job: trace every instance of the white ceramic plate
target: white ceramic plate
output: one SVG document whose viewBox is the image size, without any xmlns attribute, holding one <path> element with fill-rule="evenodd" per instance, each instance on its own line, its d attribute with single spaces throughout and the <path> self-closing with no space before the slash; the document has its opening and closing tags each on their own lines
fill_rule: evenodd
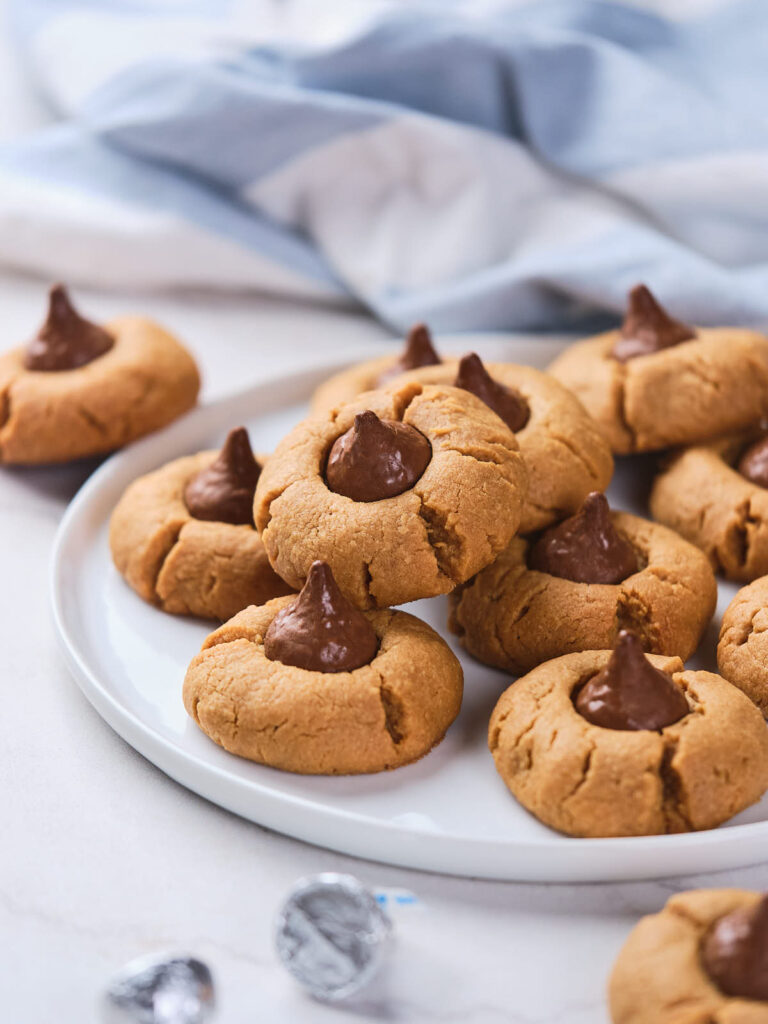
<svg viewBox="0 0 768 1024">
<path fill-rule="evenodd" d="M 166 430 L 109 459 L 77 494 L 61 524 L 52 566 L 52 599 L 57 630 L 68 662 L 80 687 L 105 720 L 130 744 L 174 779 L 215 803 L 264 826 L 339 851 L 404 866 L 470 876 L 539 881 L 600 881 L 654 877 L 740 866 L 768 857 L 768 798 L 718 830 L 698 834 L 618 839 L 568 839 L 544 827 L 517 804 L 497 775 L 485 742 L 489 714 L 509 679 L 466 658 L 449 636 L 466 669 L 463 711 L 441 745 L 417 764 L 374 776 L 328 778 L 295 776 L 251 763 L 226 753 L 203 735 L 185 713 L 180 695 L 185 668 L 212 626 L 167 615 L 143 603 L 120 578 L 110 560 L 107 538 L 109 516 L 122 491 L 133 479 L 178 456 L 219 444 L 232 425 L 247 424 L 255 450 L 268 451 L 303 414 L 312 388 L 339 367 L 339 362 L 254 386 L 243 393 L 198 410 Z M 440 339 L 442 350 L 477 348 L 484 356 L 544 366 L 558 349 L 549 341 L 499 340 L 499 335 Z M 648 460 L 624 460 L 609 491 L 613 505 L 644 514 L 650 471 Z M 711 668 L 720 615 L 736 588 L 722 584 L 718 614 L 701 647 L 709 653 L 692 660 L 694 666 Z M 445 635 L 446 600 L 436 599 L 408 606 Z"/>
</svg>

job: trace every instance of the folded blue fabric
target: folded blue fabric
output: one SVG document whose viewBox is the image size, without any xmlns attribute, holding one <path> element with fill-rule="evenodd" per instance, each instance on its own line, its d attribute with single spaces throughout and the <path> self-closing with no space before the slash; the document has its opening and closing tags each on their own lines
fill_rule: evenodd
<svg viewBox="0 0 768 1024">
<path fill-rule="evenodd" d="M 111 286 L 252 288 L 331 301 L 358 300 L 399 330 L 422 318 L 438 329 L 575 327 L 602 311 L 620 311 L 629 287 L 644 280 L 679 317 L 702 323 L 768 321 L 768 71 L 763 42 L 768 36 L 768 5 L 762 0 L 731 1 L 697 20 L 672 21 L 627 5 L 591 0 L 538 0 L 534 3 L 463 3 L 237 0 L 15 0 L 16 25 L 31 75 L 60 111 L 62 122 L 35 137 L 0 148 L 0 259 L 67 279 Z"/>
</svg>

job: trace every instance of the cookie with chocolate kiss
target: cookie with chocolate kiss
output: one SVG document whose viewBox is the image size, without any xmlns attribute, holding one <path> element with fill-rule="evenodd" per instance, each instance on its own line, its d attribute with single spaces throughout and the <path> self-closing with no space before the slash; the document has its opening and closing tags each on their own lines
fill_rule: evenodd
<svg viewBox="0 0 768 1024">
<path fill-rule="evenodd" d="M 329 566 L 319 561 L 312 565 L 301 595 L 276 599 L 261 606 L 249 606 L 209 636 L 187 670 L 183 692 L 185 707 L 194 721 L 213 741 L 232 753 L 284 771 L 326 775 L 370 773 L 396 768 L 424 756 L 442 739 L 461 706 L 463 678 L 460 664 L 443 639 L 420 619 L 397 610 L 359 611 L 340 592 Z"/>
<path fill-rule="evenodd" d="M 714 611 L 717 594 L 716 579 L 704 554 L 666 527 L 610 508 L 603 494 L 591 494 L 577 514 L 536 537 L 516 537 L 496 561 L 450 595 L 450 626 L 470 654 L 488 665 L 519 675 L 550 659 L 584 650 L 612 649 L 620 630 L 626 629 L 635 634 L 648 652 L 688 657 L 695 651 Z"/>
<path fill-rule="evenodd" d="M 768 574 L 768 441 L 763 430 L 759 428 L 742 434 L 731 435 L 706 444 L 687 448 L 673 454 L 665 460 L 652 486 L 650 506 L 653 517 L 673 529 L 705 552 L 713 568 L 729 579 L 747 583 Z"/>
<path fill-rule="evenodd" d="M 549 372 L 575 393 L 599 425 L 615 453 L 645 452 L 705 442 L 712 438 L 749 428 L 761 419 L 768 405 L 768 338 L 758 332 L 736 327 L 689 327 L 664 309 L 644 284 L 631 290 L 622 327 L 572 344 L 550 365 Z"/>
<path fill-rule="evenodd" d="M 575 837 L 641 836 L 714 828 L 761 798 L 768 785 L 768 731 L 760 713 L 743 693 L 715 673 L 685 670 L 680 658 L 644 654 L 636 639 L 622 633 L 614 650 L 586 651 L 546 661 L 512 684 L 500 698 L 489 723 L 489 744 L 499 774 L 517 800 L 547 826 Z"/>
<path fill-rule="evenodd" d="M 0 463 L 13 464 L 57 463 L 110 452 L 170 423 L 195 404 L 200 382 L 195 362 L 180 342 L 152 320 L 135 316 L 118 318 L 100 326 L 76 311 L 63 284 L 51 288 L 45 321 L 31 341 L 0 356 Z"/>
<path fill-rule="evenodd" d="M 366 393 L 350 404 L 316 415 L 297 425 L 279 444 L 260 477 L 255 494 L 254 520 L 276 571 L 293 586 L 301 587 L 314 560 L 326 561 L 345 596 L 359 608 L 392 606 L 450 591 L 495 558 L 518 530 L 528 478 L 515 436 L 481 399 L 450 386 L 421 385 L 414 382 Z"/>
<path fill-rule="evenodd" d="M 634 928 L 618 956 L 609 981 L 609 1001 L 612 1024 L 666 1024 L 724 1022 L 759 1024 L 768 1019 L 768 902 L 764 894 L 738 889 L 701 889 L 674 894 L 660 912 L 644 917 Z"/>
<path fill-rule="evenodd" d="M 253 494 L 261 468 L 252 453 L 246 429 L 239 427 L 230 432 L 222 449 L 179 458 L 134 481 L 124 492 L 110 520 L 110 548 L 116 568 L 142 599 L 170 614 L 190 615 L 223 621 L 250 604 L 261 604 L 273 598 L 293 593 L 294 589 L 275 573 L 252 521 Z"/>
</svg>

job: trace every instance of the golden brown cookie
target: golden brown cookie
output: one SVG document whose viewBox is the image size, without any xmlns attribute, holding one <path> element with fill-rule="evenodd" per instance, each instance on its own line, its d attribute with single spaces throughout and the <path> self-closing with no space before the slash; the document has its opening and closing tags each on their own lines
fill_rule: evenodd
<svg viewBox="0 0 768 1024">
<path fill-rule="evenodd" d="M 706 553 L 714 569 L 730 579 L 748 582 L 768 572 L 768 490 L 743 476 L 736 468 L 740 455 L 756 435 L 747 433 L 718 440 L 710 444 L 688 448 L 672 456 L 654 482 L 650 500 L 651 512 L 654 518 L 675 530 Z"/>
<path fill-rule="evenodd" d="M 713 889 L 682 892 L 671 897 L 661 912 L 644 917 L 631 932 L 616 961 L 609 982 L 609 1004 L 613 1024 L 768 1024 L 768 1003 L 729 995 L 721 990 L 707 971 L 704 954 L 708 938 L 719 923 L 735 912 L 752 912 L 760 902 L 760 894 L 736 889 Z"/>
<path fill-rule="evenodd" d="M 740 590 L 729 605 L 724 614 L 721 626 L 717 650 L 718 669 L 723 676 L 749 696 L 768 718 L 768 576 L 763 576 Z"/>
<path fill-rule="evenodd" d="M 220 456 L 215 450 L 178 459 L 135 481 L 129 486 L 113 512 L 110 523 L 110 545 L 114 564 L 132 588 L 146 601 L 174 614 L 187 614 L 223 621 L 250 604 L 262 604 L 272 598 L 291 593 L 292 589 L 273 571 L 263 545 L 253 525 L 194 519 L 185 502 L 185 490 L 190 481 Z"/>
<path fill-rule="evenodd" d="M 482 401 L 455 388 L 414 383 L 362 395 L 354 402 L 303 421 L 279 444 L 261 476 L 255 494 L 254 519 L 275 570 L 294 587 L 301 587 L 311 563 L 318 558 L 329 564 L 343 592 L 359 607 L 384 607 L 447 592 L 497 557 L 518 529 L 526 488 L 526 472 L 514 435 Z M 421 476 L 401 493 L 379 500 L 356 500 L 331 490 L 326 482 L 326 466 L 332 446 L 355 428 L 358 415 L 369 409 L 380 419 L 402 424 L 429 441 L 431 456 Z"/>
<path fill-rule="evenodd" d="M 528 561 L 533 539 L 516 538 L 499 558 L 451 596 L 450 628 L 459 635 L 462 645 L 479 661 L 516 674 L 526 672 L 540 663 L 570 652 L 611 648 L 620 629 L 630 629 L 640 635 L 649 651 L 688 658 L 695 650 L 716 606 L 716 581 L 703 553 L 668 529 L 627 513 L 613 511 L 610 516 L 616 531 L 630 543 L 638 558 L 638 570 L 616 584 L 578 582 L 529 568 Z"/>
<path fill-rule="evenodd" d="M 187 671 L 183 690 L 185 708 L 202 730 L 214 741 L 232 753 L 283 770 L 307 774 L 352 774 L 376 772 L 398 767 L 423 757 L 440 741 L 460 710 L 463 682 L 461 667 L 445 642 L 422 621 L 402 611 L 384 610 L 363 613 L 379 639 L 379 650 L 370 662 L 352 671 L 327 672 L 309 671 L 266 658 L 263 639 L 277 614 L 296 599 L 287 597 L 276 599 L 263 606 L 247 608 L 209 636 Z"/>
<path fill-rule="evenodd" d="M 615 454 L 658 450 L 677 445 L 697 443 L 722 434 L 747 428 L 760 419 L 768 404 L 768 338 L 756 332 L 739 328 L 688 328 L 670 319 L 642 286 L 631 292 L 630 307 L 622 328 L 573 344 L 549 366 L 549 372 L 576 394 L 601 427 Z M 658 335 L 659 347 L 639 345 L 628 355 L 626 345 Z"/>
<path fill-rule="evenodd" d="M 520 533 L 529 533 L 575 511 L 589 492 L 607 488 L 613 473 L 613 462 L 609 447 L 597 426 L 578 400 L 554 378 L 531 367 L 505 363 L 487 363 L 486 368 L 494 380 L 520 393 L 529 406 L 530 416 L 524 426 L 515 433 L 528 471 L 529 486 L 520 526 Z M 393 361 L 393 357 L 385 357 L 350 369 L 332 378 L 319 388 L 313 399 L 313 409 L 321 410 L 349 401 L 372 384 Z M 432 384 L 452 384 L 456 378 L 459 360 L 452 358 L 441 363 L 409 371 L 396 379 L 395 383 L 411 380 Z"/>
<path fill-rule="evenodd" d="M 568 835 L 588 837 L 646 835 L 714 828 L 759 799 L 768 785 L 768 731 L 758 710 L 739 690 L 713 673 L 684 671 L 681 659 L 647 655 L 651 665 L 665 672 L 682 691 L 691 711 L 678 721 L 659 730 L 629 731 L 593 725 L 577 711 L 573 700 L 580 687 L 608 664 L 611 651 L 587 651 L 550 660 L 515 682 L 503 693 L 491 717 L 488 742 L 499 774 L 520 803 L 544 823 Z"/>
<path fill-rule="evenodd" d="M 200 383 L 197 367 L 190 354 L 175 338 L 153 321 L 137 317 L 123 317 L 100 327 L 83 320 L 72 309 L 62 288 L 53 289 L 51 304 L 64 321 L 64 345 L 54 345 L 41 356 L 41 338 L 50 340 L 52 314 L 38 335 L 28 346 L 11 350 L 0 357 L 0 462 L 27 464 L 60 462 L 111 451 L 170 423 L 195 404 Z M 60 354 L 77 329 L 106 339 L 101 348 L 95 347 L 84 356 L 81 349 L 74 349 L 71 369 Z M 55 366 L 57 356 L 60 360 L 59 369 L 31 369 L 27 366 Z"/>
</svg>

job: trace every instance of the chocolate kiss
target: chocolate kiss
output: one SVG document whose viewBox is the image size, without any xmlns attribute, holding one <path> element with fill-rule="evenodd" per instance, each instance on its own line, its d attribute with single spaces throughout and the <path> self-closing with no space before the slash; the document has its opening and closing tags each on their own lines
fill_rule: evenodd
<svg viewBox="0 0 768 1024">
<path fill-rule="evenodd" d="M 636 554 L 630 543 L 618 533 L 612 522 L 606 497 L 601 492 L 592 492 L 586 498 L 581 508 L 576 514 L 544 532 L 528 552 L 528 567 L 534 570 L 580 583 L 617 584 L 639 570 Z"/>
<path fill-rule="evenodd" d="M 747 479 L 761 487 L 768 488 L 768 436 L 749 446 L 738 462 L 738 472 Z"/>
<path fill-rule="evenodd" d="M 356 415 L 353 427 L 337 438 L 330 450 L 326 467 L 326 482 L 331 490 L 360 502 L 371 502 L 398 495 L 409 489 L 421 477 L 431 458 L 432 450 L 429 441 L 416 429 L 398 421 L 382 420 L 370 409 Z"/>
<path fill-rule="evenodd" d="M 378 638 L 368 619 L 345 598 L 338 587 L 329 566 L 320 560 L 312 563 L 304 586 L 296 600 L 277 614 L 268 628 L 264 638 L 264 649 L 267 659 L 307 670 L 327 673 L 351 671 L 369 663 L 378 652 Z"/>
<path fill-rule="evenodd" d="M 722 992 L 731 997 L 768 1002 L 768 896 L 764 896 L 754 907 L 737 909 L 716 921 L 705 937 L 702 948 L 702 961 L 708 974 Z"/>
<path fill-rule="evenodd" d="M 49 295 L 49 308 L 47 318 L 37 335 L 27 345 L 24 357 L 24 368 L 34 371 L 58 371 L 75 369 L 91 362 L 111 349 L 115 339 L 103 328 L 81 317 L 72 306 L 66 288 L 58 284 L 51 288 Z"/>
<path fill-rule="evenodd" d="M 695 337 L 695 331 L 687 325 L 670 317 L 645 285 L 641 284 L 634 287 L 629 294 L 627 311 L 620 332 L 620 336 L 613 345 L 612 354 L 613 358 L 621 362 L 625 362 L 636 357 L 653 353 L 691 339 Z"/>
<path fill-rule="evenodd" d="M 211 464 L 191 479 L 185 488 L 184 499 L 190 514 L 196 519 L 229 523 L 237 525 L 253 524 L 253 505 L 254 493 L 260 473 L 260 468 L 253 455 L 246 429 L 240 426 L 230 432 L 219 454 Z"/>
<path fill-rule="evenodd" d="M 441 360 L 433 346 L 429 330 L 425 324 L 420 323 L 413 326 L 407 336 L 404 349 L 399 359 L 379 376 L 377 384 L 381 385 L 409 370 L 421 367 L 440 364 Z"/>
<path fill-rule="evenodd" d="M 667 674 L 656 669 L 646 658 L 640 641 L 635 635 L 623 629 L 619 634 L 608 664 L 579 690 L 575 702 L 576 709 L 586 720 L 597 726 L 617 730 L 658 730 L 674 723 L 688 713 L 689 709 L 685 696 Z"/>
<path fill-rule="evenodd" d="M 491 378 L 476 352 L 464 356 L 460 361 L 454 386 L 468 391 L 477 396 L 499 416 L 513 432 L 521 430 L 526 424 L 530 416 L 530 410 L 527 402 L 520 393 L 501 384 Z"/>
</svg>

